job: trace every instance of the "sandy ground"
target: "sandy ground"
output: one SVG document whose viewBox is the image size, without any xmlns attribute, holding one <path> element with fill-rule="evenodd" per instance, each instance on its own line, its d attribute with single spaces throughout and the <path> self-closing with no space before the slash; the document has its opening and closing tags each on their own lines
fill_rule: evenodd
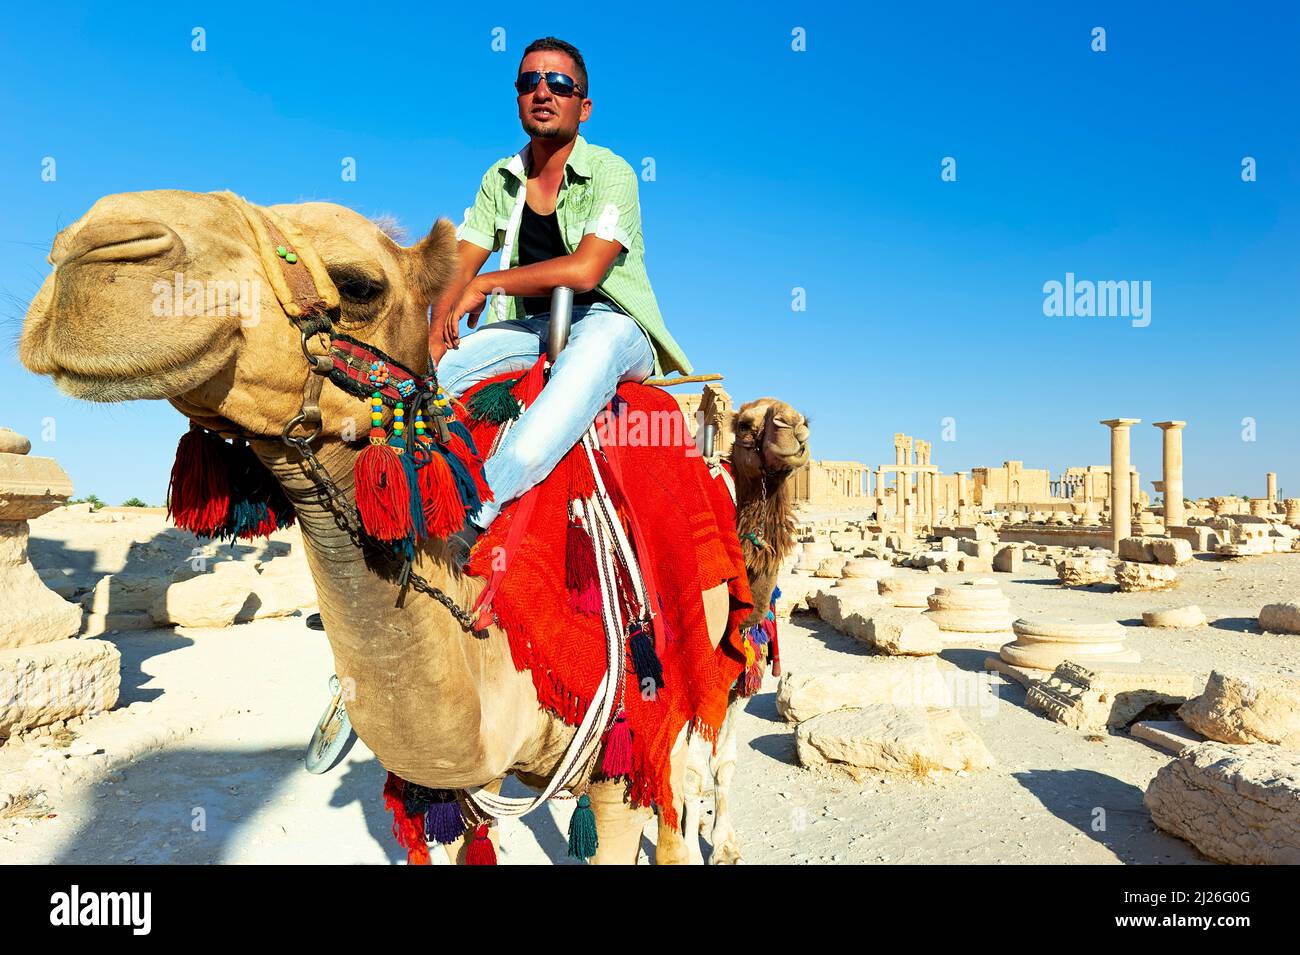
<svg viewBox="0 0 1300 955">
<path fill-rule="evenodd" d="M 0 814 L 0 861 L 28 863 L 390 863 L 403 860 L 381 800 L 384 771 L 360 741 L 330 773 L 314 777 L 303 769 L 301 754 L 326 700 L 332 660 L 324 637 L 291 616 L 218 630 L 150 630 L 109 635 L 123 653 L 123 689 L 119 707 L 76 728 L 77 737 L 103 753 L 77 758 L 31 739 L 0 745 L 0 773 L 88 758 L 110 766 L 72 774 L 25 814 Z M 1025 709 L 1021 687 L 981 672 L 986 650 L 955 648 L 943 652 L 939 666 L 955 674 L 963 716 L 998 760 L 992 771 L 928 781 L 822 775 L 796 766 L 793 729 L 776 715 L 774 678 L 743 708 L 733 802 L 745 863 L 1195 863 L 1204 861 L 1190 846 L 1155 829 L 1141 801 L 1146 785 L 1170 755 L 1122 733 L 1086 734 L 1057 725 Z M 1019 615 L 1079 613 L 1121 620 L 1145 659 L 1205 675 L 1212 669 L 1300 673 L 1300 637 L 1260 634 L 1253 624 L 1261 605 L 1300 596 L 1300 555 L 1275 555 L 1228 563 L 1201 559 L 1182 569 L 1180 589 L 1164 594 L 1119 594 L 1106 588 L 1063 591 L 1048 568 L 1030 563 L 1022 574 L 995 574 Z M 827 672 L 852 669 L 865 648 L 803 613 L 781 627 L 781 647 L 788 672 Z M 521 821 L 506 821 L 501 831 L 502 863 L 563 862 L 569 803 L 556 803 Z M 78 532 L 80 571 L 87 579 L 120 568 L 130 537 L 155 532 L 156 514 Z M 1196 631 L 1157 631 L 1140 627 L 1141 610 L 1198 603 L 1212 623 Z M 71 534 L 37 521 L 32 549 L 39 562 L 53 549 L 67 551 Z M 973 576 L 928 575 L 936 585 Z M 645 849 L 652 853 L 653 827 L 647 827 Z"/>
</svg>

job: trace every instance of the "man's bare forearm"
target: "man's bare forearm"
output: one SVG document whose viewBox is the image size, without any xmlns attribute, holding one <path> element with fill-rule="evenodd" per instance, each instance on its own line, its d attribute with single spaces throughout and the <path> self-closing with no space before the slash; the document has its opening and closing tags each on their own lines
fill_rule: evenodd
<svg viewBox="0 0 1300 955">
<path fill-rule="evenodd" d="M 579 293 L 589 291 L 597 286 L 601 276 L 594 275 L 592 265 L 571 254 L 507 270 L 483 273 L 475 280 L 481 290 L 487 293 L 497 290 L 512 296 L 545 296 L 558 286 L 566 286 Z"/>
</svg>

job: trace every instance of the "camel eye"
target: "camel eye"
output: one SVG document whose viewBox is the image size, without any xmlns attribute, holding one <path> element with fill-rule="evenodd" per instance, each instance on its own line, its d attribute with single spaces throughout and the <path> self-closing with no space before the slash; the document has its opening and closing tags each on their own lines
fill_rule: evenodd
<svg viewBox="0 0 1300 955">
<path fill-rule="evenodd" d="M 342 298 L 353 304 L 367 304 L 381 296 L 386 290 L 386 285 L 383 279 L 373 277 L 360 271 L 348 269 L 341 269 L 336 272 L 331 271 L 331 276 Z"/>
</svg>

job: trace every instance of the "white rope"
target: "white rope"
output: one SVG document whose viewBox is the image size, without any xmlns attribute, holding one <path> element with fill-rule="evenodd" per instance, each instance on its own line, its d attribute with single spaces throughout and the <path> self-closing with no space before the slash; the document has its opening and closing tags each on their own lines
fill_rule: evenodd
<svg viewBox="0 0 1300 955">
<path fill-rule="evenodd" d="M 714 478 L 721 477 L 729 492 L 734 505 L 736 502 L 736 490 L 734 480 L 731 474 L 719 464 L 714 463 L 708 465 L 709 472 Z"/>
</svg>

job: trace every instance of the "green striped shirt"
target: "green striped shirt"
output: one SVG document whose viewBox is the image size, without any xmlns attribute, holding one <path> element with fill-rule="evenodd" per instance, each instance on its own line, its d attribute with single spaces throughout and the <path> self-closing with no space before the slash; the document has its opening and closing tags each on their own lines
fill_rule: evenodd
<svg viewBox="0 0 1300 955">
<path fill-rule="evenodd" d="M 646 273 L 636 174 L 630 165 L 611 151 L 588 143 L 578 135 L 568 158 L 556 208 L 558 224 L 566 250 L 571 254 L 587 234 L 619 243 L 623 248 L 596 289 L 638 323 L 654 344 L 657 374 L 665 375 L 675 370 L 690 375 L 691 364 L 666 328 Z M 529 148 L 525 146 L 518 154 L 498 160 L 484 175 L 474 205 L 467 209 L 457 237 L 493 252 L 502 251 L 502 269 L 518 265 L 518 233 L 525 197 Z M 489 322 L 524 316 L 520 296 L 493 295 L 484 311 Z"/>
</svg>

